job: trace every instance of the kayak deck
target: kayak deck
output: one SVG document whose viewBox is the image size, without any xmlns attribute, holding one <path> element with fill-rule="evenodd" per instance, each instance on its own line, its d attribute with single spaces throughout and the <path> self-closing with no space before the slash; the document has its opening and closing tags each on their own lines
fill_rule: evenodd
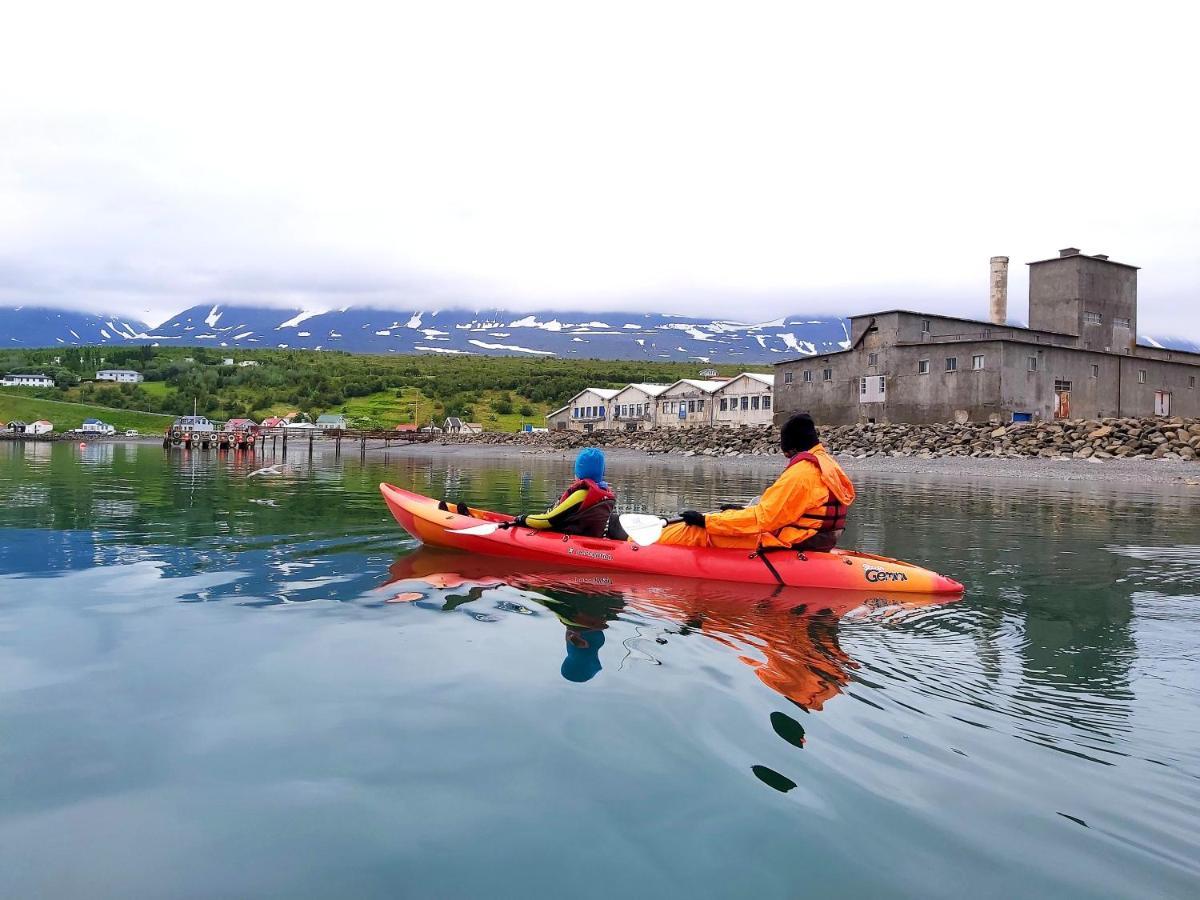
<svg viewBox="0 0 1200 900">
<path fill-rule="evenodd" d="M 926 569 L 890 558 L 852 551 L 835 550 L 827 553 L 789 550 L 774 551 L 766 554 L 745 550 L 654 545 L 641 547 L 631 542 L 564 534 L 521 527 L 498 530 L 489 535 L 466 535 L 457 532 L 485 521 L 506 522 L 513 520 L 509 515 L 473 509 L 471 517 L 440 509 L 434 499 L 384 483 L 379 489 L 394 518 L 410 535 L 425 544 L 514 559 L 570 565 L 595 570 L 612 570 L 736 582 L 864 591 L 881 590 L 891 593 L 960 594 L 964 588 L 959 582 Z"/>
</svg>

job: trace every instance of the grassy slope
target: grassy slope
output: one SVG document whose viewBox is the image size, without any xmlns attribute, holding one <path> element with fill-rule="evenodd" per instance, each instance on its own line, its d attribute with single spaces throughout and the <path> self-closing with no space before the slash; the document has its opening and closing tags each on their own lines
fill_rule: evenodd
<svg viewBox="0 0 1200 900">
<path fill-rule="evenodd" d="M 427 423 L 432 416 L 439 426 L 444 419 L 442 405 L 413 388 L 405 388 L 399 397 L 395 391 L 386 391 L 348 400 L 340 409 L 350 417 L 368 416 L 390 427 L 397 424 L 414 422 L 414 408 L 421 423 Z M 533 416 L 523 417 L 517 412 L 505 415 L 494 412 L 492 406 L 504 392 L 496 391 L 484 391 L 479 402 L 474 405 L 474 420 L 483 424 L 486 430 L 512 432 L 518 430 L 522 422 L 528 421 L 540 427 L 544 424 L 544 417 L 549 408 L 543 404 L 528 403 L 534 410 Z M 510 392 L 517 410 L 527 402 L 514 392 Z"/>
<path fill-rule="evenodd" d="M 145 433 L 159 433 L 172 423 L 174 417 L 165 415 L 66 402 L 45 400 L 27 397 L 15 391 L 0 391 L 0 420 L 7 422 L 15 419 L 30 422 L 40 419 L 46 419 L 52 422 L 56 431 L 64 431 L 78 428 L 86 418 L 97 418 L 112 425 L 119 430 L 136 429 Z"/>
</svg>

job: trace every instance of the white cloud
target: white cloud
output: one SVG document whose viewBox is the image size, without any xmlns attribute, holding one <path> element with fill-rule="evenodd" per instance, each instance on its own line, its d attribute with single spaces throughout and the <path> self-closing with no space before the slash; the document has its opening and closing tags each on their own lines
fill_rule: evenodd
<svg viewBox="0 0 1200 900">
<path fill-rule="evenodd" d="M 983 315 L 989 255 L 1013 257 L 1013 312 L 1020 313 L 1026 282 L 1020 263 L 1071 245 L 1140 265 L 1143 330 L 1200 332 L 1200 195 L 1193 155 L 1192 87 L 1200 78 L 1191 42 L 1197 15 L 1188 6 L 1006 3 L 1002 12 L 957 4 L 795 4 L 610 3 L 598 8 L 557 3 L 340 4 L 335 11 L 284 4 L 206 3 L 203 15 L 167 3 L 27 4 L 6 11 L 0 66 L 0 302 L 48 302 L 164 314 L 195 302 L 249 300 L 310 309 L 372 303 L 432 309 L 456 305 L 534 309 L 643 308 L 754 319 L 804 311 L 843 312 L 900 305 Z"/>
</svg>

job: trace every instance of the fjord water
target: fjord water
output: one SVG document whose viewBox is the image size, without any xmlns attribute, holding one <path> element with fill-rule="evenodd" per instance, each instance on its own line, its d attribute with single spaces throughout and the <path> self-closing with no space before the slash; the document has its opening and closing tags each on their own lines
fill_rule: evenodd
<svg viewBox="0 0 1200 900">
<path fill-rule="evenodd" d="M 984 479 L 872 478 L 862 472 L 847 543 L 926 564 L 969 585 L 961 602 L 902 605 L 806 597 L 803 604 L 742 588 L 690 590 L 682 583 L 626 585 L 600 577 L 529 584 L 509 564 L 421 550 L 395 527 L 377 495 L 378 481 L 513 511 L 542 506 L 566 481 L 570 460 L 559 456 L 460 457 L 413 450 L 288 459 L 278 474 L 248 475 L 274 458 L 168 453 L 149 445 L 0 444 L 0 878 L 5 896 L 171 897 L 626 896 L 1193 897 L 1200 881 L 1200 503 L 1195 489 Z M 625 509 L 667 511 L 753 497 L 768 476 L 765 467 L 618 459 L 609 468 Z"/>
</svg>

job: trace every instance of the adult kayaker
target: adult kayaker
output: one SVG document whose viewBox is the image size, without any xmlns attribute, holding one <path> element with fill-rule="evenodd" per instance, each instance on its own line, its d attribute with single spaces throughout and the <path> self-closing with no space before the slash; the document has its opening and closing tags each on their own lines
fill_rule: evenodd
<svg viewBox="0 0 1200 900">
<path fill-rule="evenodd" d="M 657 543 L 688 546 L 735 548 L 782 547 L 822 551 L 833 549 L 844 528 L 847 510 L 857 495 L 850 479 L 819 442 L 819 434 L 810 415 L 804 412 L 789 419 L 781 429 L 781 449 L 790 461 L 784 471 L 755 504 L 743 509 L 732 508 L 706 515 L 692 509 L 680 512 L 681 522 L 666 526 Z"/>
<path fill-rule="evenodd" d="M 517 516 L 513 525 L 577 535 L 604 537 L 608 532 L 609 521 L 615 507 L 615 493 L 604 480 L 605 468 L 605 455 L 599 448 L 591 447 L 582 449 L 575 460 L 574 469 L 575 481 L 565 490 L 554 507 L 544 513 Z"/>
</svg>

